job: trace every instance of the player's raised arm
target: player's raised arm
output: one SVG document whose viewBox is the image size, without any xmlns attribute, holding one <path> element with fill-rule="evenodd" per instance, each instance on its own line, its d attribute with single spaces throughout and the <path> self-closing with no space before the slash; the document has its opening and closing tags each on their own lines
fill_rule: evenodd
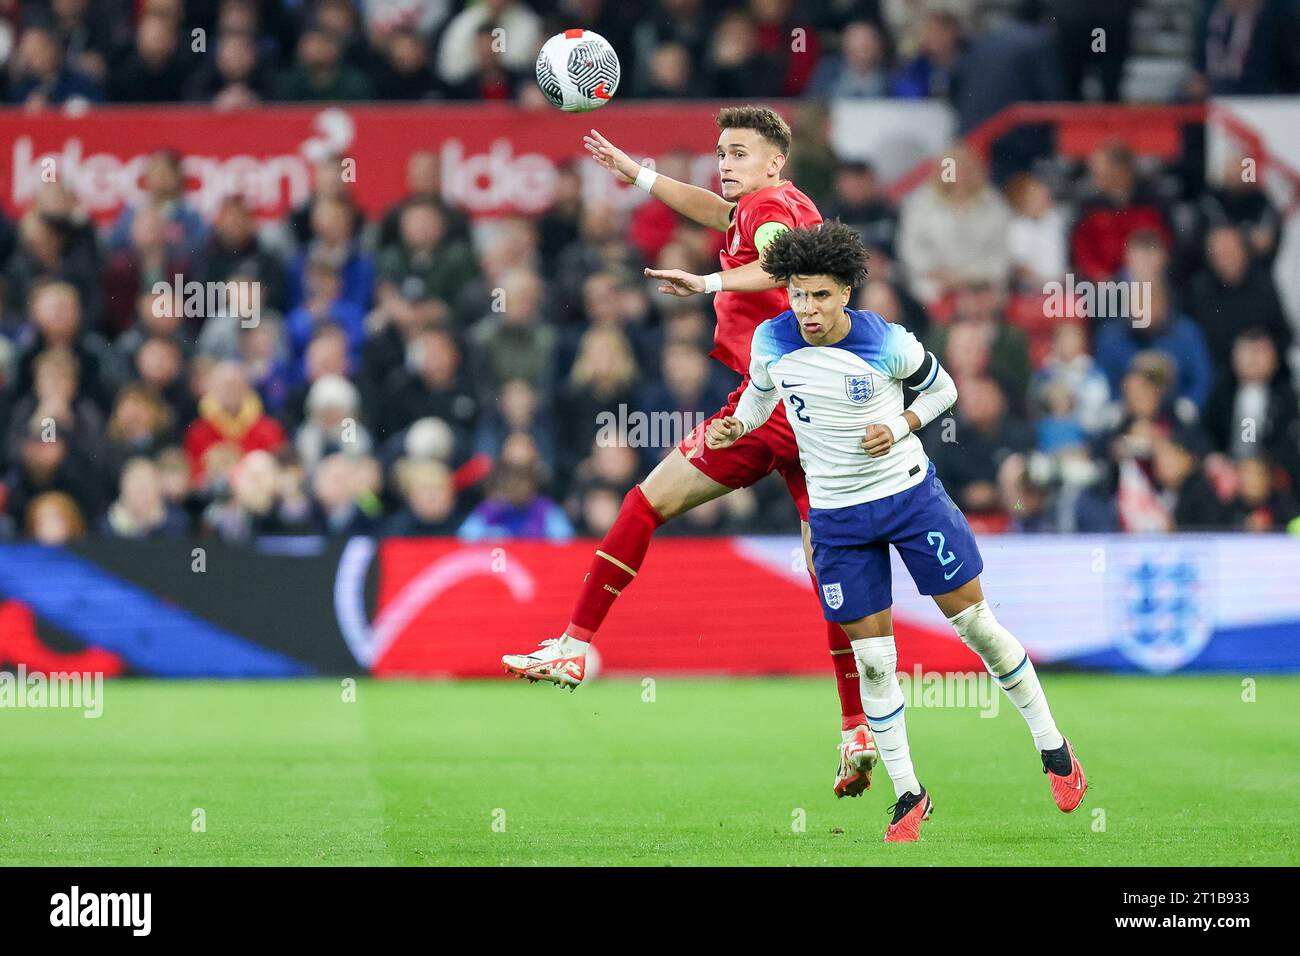
<svg viewBox="0 0 1300 956">
<path fill-rule="evenodd" d="M 733 204 L 710 190 L 678 181 L 641 165 L 593 128 L 584 138 L 584 146 L 597 161 L 623 182 L 633 183 L 680 214 L 703 226 L 725 232 L 729 225 Z"/>
</svg>

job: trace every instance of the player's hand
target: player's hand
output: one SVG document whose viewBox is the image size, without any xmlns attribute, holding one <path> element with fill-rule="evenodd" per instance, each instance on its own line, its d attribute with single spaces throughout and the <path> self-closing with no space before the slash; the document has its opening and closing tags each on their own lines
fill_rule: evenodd
<svg viewBox="0 0 1300 956">
<path fill-rule="evenodd" d="M 860 443 L 862 448 L 872 457 L 880 457 L 887 453 L 894 443 L 892 432 L 888 426 L 880 424 L 870 424 L 867 428 Z"/>
<path fill-rule="evenodd" d="M 682 270 L 658 270 L 646 268 L 643 273 L 649 278 L 659 280 L 662 284 L 658 287 L 658 291 L 680 297 L 688 297 L 695 294 L 702 294 L 705 290 L 705 282 L 704 277 L 686 272 Z"/>
<path fill-rule="evenodd" d="M 584 136 L 584 145 L 593 158 L 622 181 L 628 183 L 634 182 L 641 168 L 640 165 L 593 128 L 589 134 Z"/>
<path fill-rule="evenodd" d="M 705 444 L 710 449 L 726 448 L 735 443 L 743 435 L 743 425 L 737 418 L 729 416 L 712 419 L 707 426 L 705 436 Z"/>
</svg>

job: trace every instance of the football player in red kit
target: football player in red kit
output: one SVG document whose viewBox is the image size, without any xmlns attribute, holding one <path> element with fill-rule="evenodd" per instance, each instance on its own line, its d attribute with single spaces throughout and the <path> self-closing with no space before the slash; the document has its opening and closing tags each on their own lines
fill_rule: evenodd
<svg viewBox="0 0 1300 956">
<path fill-rule="evenodd" d="M 791 131 L 783 119 L 771 109 L 748 106 L 723 109 L 716 118 L 721 194 L 662 176 L 639 164 L 593 129 L 583 140 L 589 153 L 619 179 L 636 185 L 677 212 L 702 225 L 725 232 L 720 271 L 704 277 L 677 270 L 646 270 L 646 275 L 660 281 L 660 292 L 680 296 L 713 292 L 717 322 L 712 356 L 742 376 L 743 380 L 714 418 L 731 415 L 748 381 L 750 343 L 757 325 L 789 308 L 787 291 L 762 269 L 759 259 L 766 246 L 786 229 L 820 224 L 822 218 L 811 200 L 781 176 L 791 144 Z M 505 669 L 522 677 L 575 688 L 584 678 L 586 649 L 618 595 L 635 579 L 654 531 L 663 523 L 703 503 L 752 484 L 775 470 L 782 474 L 800 515 L 806 557 L 809 547 L 807 490 L 796 443 L 782 406 L 763 425 L 725 449 L 708 449 L 703 439 L 708 422 L 695 430 L 626 495 L 617 519 L 600 544 L 582 584 L 570 622 L 560 637 L 544 641 L 534 652 L 502 657 Z M 877 753 L 863 714 L 856 663 L 848 637 L 836 623 L 825 624 L 842 708 L 840 760 L 834 784 L 837 796 L 858 796 L 868 787 Z"/>
</svg>

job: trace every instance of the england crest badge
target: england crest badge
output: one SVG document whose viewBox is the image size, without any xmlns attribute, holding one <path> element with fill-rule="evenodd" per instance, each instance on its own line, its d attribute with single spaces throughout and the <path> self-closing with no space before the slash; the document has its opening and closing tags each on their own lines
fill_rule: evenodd
<svg viewBox="0 0 1300 956">
<path fill-rule="evenodd" d="M 858 405 L 864 405 L 871 399 L 874 393 L 874 386 L 872 374 L 868 373 L 863 375 L 845 375 L 845 382 L 846 392 L 850 401 Z"/>
<path fill-rule="evenodd" d="M 837 582 L 821 585 L 827 606 L 832 610 L 839 609 L 843 604 L 843 595 L 841 584 Z"/>
</svg>

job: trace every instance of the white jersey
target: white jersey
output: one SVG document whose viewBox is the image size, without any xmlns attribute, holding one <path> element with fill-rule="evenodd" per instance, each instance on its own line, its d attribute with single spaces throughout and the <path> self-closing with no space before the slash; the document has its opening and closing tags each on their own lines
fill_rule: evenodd
<svg viewBox="0 0 1300 956">
<path fill-rule="evenodd" d="M 786 403 L 787 418 L 795 433 L 812 507 L 820 509 L 841 508 L 890 496 L 922 482 L 929 460 L 916 433 L 909 432 L 880 457 L 871 457 L 860 445 L 868 424 L 885 424 L 904 412 L 903 381 L 909 379 L 918 391 L 931 383 L 914 379 L 928 363 L 931 382 L 940 369 L 912 333 L 870 311 L 845 310 L 852 323 L 848 336 L 833 345 L 813 346 L 804 341 L 796 315 L 789 310 L 757 326 L 751 349 L 750 383 L 769 413 L 779 399 Z"/>
</svg>

